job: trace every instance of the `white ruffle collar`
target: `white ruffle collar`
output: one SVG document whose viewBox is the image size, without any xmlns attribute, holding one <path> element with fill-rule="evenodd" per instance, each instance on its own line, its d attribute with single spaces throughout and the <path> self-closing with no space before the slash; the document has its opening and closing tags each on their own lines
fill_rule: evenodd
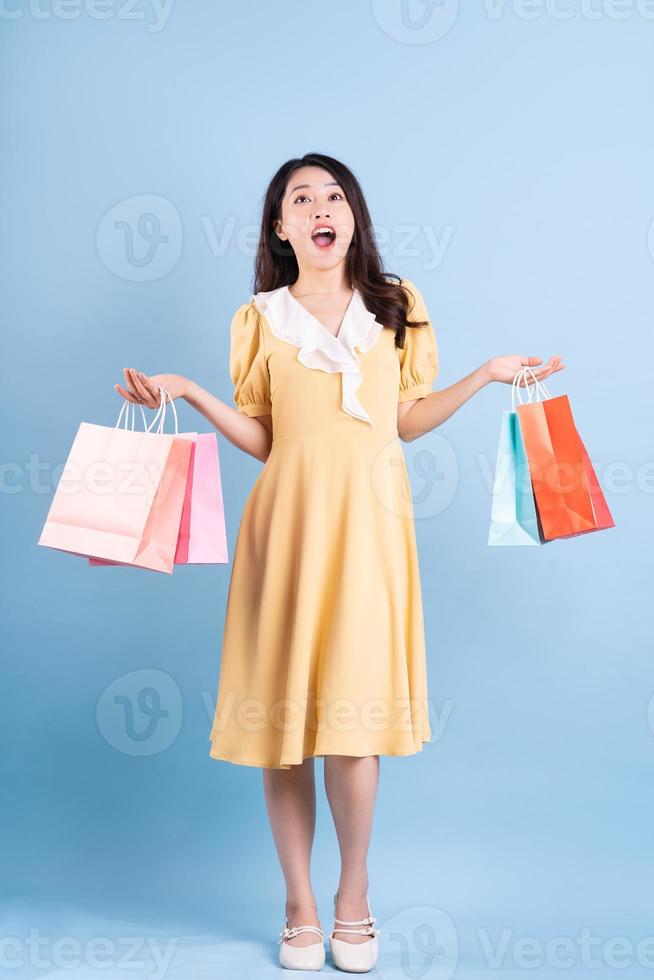
<svg viewBox="0 0 654 980">
<path fill-rule="evenodd" d="M 355 289 L 338 332 L 335 336 L 288 291 L 290 286 L 286 285 L 270 291 L 264 291 L 251 295 L 251 300 L 266 318 L 274 336 L 299 348 L 298 361 L 307 367 L 332 373 L 342 372 L 342 407 L 344 411 L 356 418 L 372 423 L 356 395 L 363 374 L 354 348 L 364 353 L 373 347 L 384 327 L 366 307 L 360 291 Z"/>
</svg>

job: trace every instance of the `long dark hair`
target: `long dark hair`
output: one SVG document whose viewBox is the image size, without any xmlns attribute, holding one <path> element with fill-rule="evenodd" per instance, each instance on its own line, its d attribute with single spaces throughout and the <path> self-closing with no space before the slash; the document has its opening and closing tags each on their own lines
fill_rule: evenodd
<svg viewBox="0 0 654 980">
<path fill-rule="evenodd" d="M 413 300 L 410 294 L 400 283 L 400 275 L 382 272 L 382 262 L 374 236 L 370 214 L 359 182 L 348 167 L 332 157 L 317 153 L 309 153 L 302 157 L 288 160 L 278 169 L 271 181 L 264 198 L 260 236 L 256 258 L 253 293 L 272 290 L 295 282 L 299 271 L 295 254 L 290 243 L 282 241 L 275 232 L 274 221 L 281 218 L 281 205 L 288 182 L 295 171 L 303 166 L 315 166 L 323 168 L 337 181 L 344 192 L 354 216 L 355 228 L 346 259 L 346 267 L 351 287 L 359 290 L 369 311 L 373 313 L 379 322 L 395 330 L 395 346 L 404 348 L 406 326 L 419 326 L 427 321 L 414 321 L 408 324 L 407 317 L 411 312 Z"/>
</svg>

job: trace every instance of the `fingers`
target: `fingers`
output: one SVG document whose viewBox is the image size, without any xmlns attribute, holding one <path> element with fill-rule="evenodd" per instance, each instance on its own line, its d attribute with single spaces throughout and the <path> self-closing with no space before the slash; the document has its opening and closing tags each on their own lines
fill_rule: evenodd
<svg viewBox="0 0 654 980">
<path fill-rule="evenodd" d="M 520 377 L 516 383 L 518 387 L 528 387 L 535 380 L 540 381 L 552 374 L 566 367 L 562 362 L 562 357 L 558 355 L 550 358 L 549 362 L 539 367 L 530 368 L 529 372 L 524 372 Z M 531 364 L 542 363 L 542 358 L 538 358 L 534 356 L 525 357 L 520 358 L 523 365 L 529 367 Z"/>
<path fill-rule="evenodd" d="M 562 362 L 562 356 L 557 356 L 551 358 L 549 363 L 542 370 L 542 377 L 546 377 L 564 368 L 565 366 Z M 540 377 L 541 375 L 537 373 L 537 377 Z"/>
<path fill-rule="evenodd" d="M 547 377 L 556 372 L 562 370 L 565 366 L 562 362 L 562 356 L 551 357 L 549 363 L 531 372 L 528 377 L 532 380 L 532 375 L 539 381 L 543 380 Z"/>
<path fill-rule="evenodd" d="M 137 372 L 136 375 L 141 384 L 147 389 L 152 397 L 156 400 L 157 406 L 159 406 L 161 402 L 161 394 L 158 386 L 153 383 L 146 375 L 141 372 Z"/>
<path fill-rule="evenodd" d="M 113 385 L 120 395 L 121 394 L 127 401 L 134 403 L 138 403 L 138 399 L 131 393 L 126 391 L 120 384 Z"/>
<path fill-rule="evenodd" d="M 521 356 L 521 363 L 523 366 L 530 367 L 542 363 L 542 358 L 535 356 Z M 517 384 L 518 387 L 522 386 L 523 387 L 527 386 L 526 376 L 522 375 L 519 380 Z"/>
<path fill-rule="evenodd" d="M 131 368 L 125 370 L 128 371 L 132 386 L 135 391 L 137 396 L 142 403 L 151 408 L 155 408 L 159 406 L 160 402 L 160 398 L 153 395 L 140 379 L 138 372 Z"/>
<path fill-rule="evenodd" d="M 126 388 L 128 392 L 130 392 L 133 397 L 134 395 L 133 400 L 139 403 L 140 399 L 136 390 L 133 383 L 130 372 L 130 369 L 124 367 L 123 372 L 126 384 Z"/>
<path fill-rule="evenodd" d="M 125 388 L 118 384 L 114 385 L 115 390 L 123 397 L 132 403 L 144 405 L 150 408 L 159 408 L 161 403 L 161 394 L 158 386 L 142 373 L 130 368 L 124 368 L 123 372 L 126 382 Z M 169 396 L 166 401 L 170 401 Z"/>
</svg>

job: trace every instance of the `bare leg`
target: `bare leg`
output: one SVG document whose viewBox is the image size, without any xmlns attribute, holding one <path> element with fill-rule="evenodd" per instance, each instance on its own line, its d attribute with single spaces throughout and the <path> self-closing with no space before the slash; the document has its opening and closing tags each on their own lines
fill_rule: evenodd
<svg viewBox="0 0 654 980">
<path fill-rule="evenodd" d="M 360 757 L 325 755 L 324 760 L 324 774 L 325 786 L 338 837 L 341 861 L 341 869 L 336 910 L 336 917 L 346 920 L 358 920 L 367 917 L 366 895 L 368 890 L 367 855 L 371 835 L 373 814 L 379 777 L 379 755 Z M 367 936 L 336 932 L 336 939 L 358 943 L 370 941 Z"/>
<path fill-rule="evenodd" d="M 315 899 L 310 880 L 310 858 L 315 829 L 316 809 L 314 759 L 310 756 L 301 764 L 292 766 L 287 770 L 263 769 L 263 780 L 266 806 L 274 839 L 286 884 L 286 913 L 290 927 L 303 924 L 320 926 Z M 319 942 L 317 933 L 305 932 L 287 941 L 290 945 L 304 946 Z"/>
</svg>

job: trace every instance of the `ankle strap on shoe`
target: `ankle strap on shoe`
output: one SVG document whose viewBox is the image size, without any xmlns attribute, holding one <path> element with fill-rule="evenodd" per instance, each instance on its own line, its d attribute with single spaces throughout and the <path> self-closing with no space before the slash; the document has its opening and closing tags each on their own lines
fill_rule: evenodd
<svg viewBox="0 0 654 980">
<path fill-rule="evenodd" d="M 376 928 L 372 925 L 367 925 L 365 928 L 353 929 L 337 927 L 334 927 L 332 931 L 332 936 L 336 933 L 345 933 L 361 935 L 366 935 L 374 937 L 381 931 L 381 927 Z"/>
<path fill-rule="evenodd" d="M 376 920 L 376 916 L 371 915 L 361 920 L 342 920 L 334 916 L 334 921 L 340 923 L 344 925 L 373 925 Z"/>
<path fill-rule="evenodd" d="M 322 940 L 324 938 L 322 930 L 318 927 L 311 925 L 288 927 L 287 924 L 279 935 L 278 943 L 281 943 L 288 939 L 292 938 L 304 932 L 313 932 L 319 935 Z"/>
<path fill-rule="evenodd" d="M 375 928 L 376 917 L 371 915 L 361 920 L 342 920 L 334 917 L 334 921 L 344 926 L 362 926 L 363 928 L 354 929 L 335 926 L 332 931 L 332 935 L 337 932 L 354 934 L 375 936 L 381 931 L 380 927 Z"/>
</svg>

